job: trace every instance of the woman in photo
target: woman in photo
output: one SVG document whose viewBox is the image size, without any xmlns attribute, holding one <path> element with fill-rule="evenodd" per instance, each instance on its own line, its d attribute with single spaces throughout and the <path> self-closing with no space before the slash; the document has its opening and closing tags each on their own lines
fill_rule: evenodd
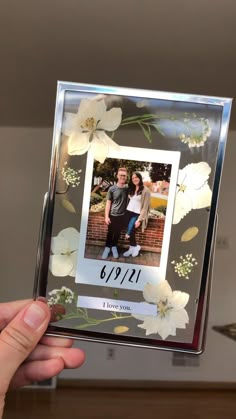
<svg viewBox="0 0 236 419">
<path fill-rule="evenodd" d="M 151 194 L 148 188 L 144 186 L 141 174 L 138 172 L 133 172 L 129 185 L 129 202 L 127 207 L 125 216 L 126 220 L 127 230 L 125 238 L 129 240 L 130 244 L 129 249 L 122 256 L 127 257 L 131 256 L 134 257 L 138 256 L 141 246 L 136 243 L 135 233 L 137 228 L 141 227 L 143 233 L 147 226 L 148 220 L 148 214 L 150 206 L 150 202 Z"/>
</svg>

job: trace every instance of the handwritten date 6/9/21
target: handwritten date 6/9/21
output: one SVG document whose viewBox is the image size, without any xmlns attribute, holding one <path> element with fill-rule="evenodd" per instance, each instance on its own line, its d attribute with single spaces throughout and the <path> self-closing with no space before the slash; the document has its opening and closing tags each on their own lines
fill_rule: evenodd
<svg viewBox="0 0 236 419">
<path fill-rule="evenodd" d="M 137 284 L 140 276 L 141 270 L 141 269 L 137 270 L 132 268 L 133 269 L 130 269 L 122 270 L 121 267 L 114 267 L 108 270 L 106 265 L 105 264 L 101 270 L 100 275 L 100 279 L 105 279 L 105 283 L 112 280 L 120 282 L 120 285 L 122 285 L 124 281 L 135 283 Z"/>
</svg>

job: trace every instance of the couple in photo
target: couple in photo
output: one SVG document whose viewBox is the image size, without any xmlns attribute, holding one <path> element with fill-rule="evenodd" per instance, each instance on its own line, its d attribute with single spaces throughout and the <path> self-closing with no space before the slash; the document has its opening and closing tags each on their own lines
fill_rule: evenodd
<svg viewBox="0 0 236 419">
<path fill-rule="evenodd" d="M 151 195 L 149 189 L 143 185 L 142 175 L 138 172 L 133 172 L 128 186 L 127 183 L 127 179 L 128 175 L 126 167 L 122 167 L 118 169 L 117 178 L 117 183 L 111 186 L 108 191 L 105 212 L 105 222 L 108 227 L 106 245 L 102 255 L 102 259 L 107 259 L 111 252 L 114 259 L 119 257 L 117 246 L 120 236 L 121 230 L 126 229 L 126 233 L 125 237 L 129 243 L 129 248 L 122 256 L 127 257 L 131 256 L 134 257 L 138 256 L 141 246 L 136 241 L 135 235 L 136 229 L 141 227 L 143 233 L 147 226 Z"/>
</svg>

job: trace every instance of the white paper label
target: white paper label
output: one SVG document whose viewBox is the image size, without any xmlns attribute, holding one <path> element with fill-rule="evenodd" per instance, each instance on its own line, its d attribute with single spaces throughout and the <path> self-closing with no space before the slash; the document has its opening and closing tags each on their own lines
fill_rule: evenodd
<svg viewBox="0 0 236 419">
<path fill-rule="evenodd" d="M 151 304 L 144 302 L 139 303 L 121 300 L 103 298 L 86 296 L 79 296 L 77 302 L 78 307 L 94 309 L 109 311 L 114 312 L 121 312 L 133 314 L 137 314 L 155 316 L 157 315 L 157 305 Z"/>
</svg>

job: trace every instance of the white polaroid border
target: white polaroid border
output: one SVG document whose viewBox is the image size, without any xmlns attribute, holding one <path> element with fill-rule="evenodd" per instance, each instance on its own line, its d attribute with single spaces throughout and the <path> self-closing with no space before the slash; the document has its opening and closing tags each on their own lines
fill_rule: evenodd
<svg viewBox="0 0 236 419">
<path fill-rule="evenodd" d="M 81 284 L 85 284 L 134 290 L 143 290 L 144 286 L 147 282 L 156 283 L 161 280 L 165 279 L 167 266 L 170 239 L 178 174 L 180 155 L 180 151 L 172 151 L 131 147 L 127 147 L 121 146 L 119 152 L 111 150 L 107 157 L 111 158 L 140 161 L 148 161 L 154 163 L 171 164 L 171 174 L 165 223 L 160 263 L 160 267 L 148 266 L 122 262 L 105 260 L 86 258 L 84 257 L 86 244 L 91 189 L 94 160 L 92 153 L 88 151 L 84 188 L 80 233 L 77 267 L 76 271 L 75 282 Z M 117 272 L 119 272 L 119 276 L 117 278 Z"/>
</svg>

